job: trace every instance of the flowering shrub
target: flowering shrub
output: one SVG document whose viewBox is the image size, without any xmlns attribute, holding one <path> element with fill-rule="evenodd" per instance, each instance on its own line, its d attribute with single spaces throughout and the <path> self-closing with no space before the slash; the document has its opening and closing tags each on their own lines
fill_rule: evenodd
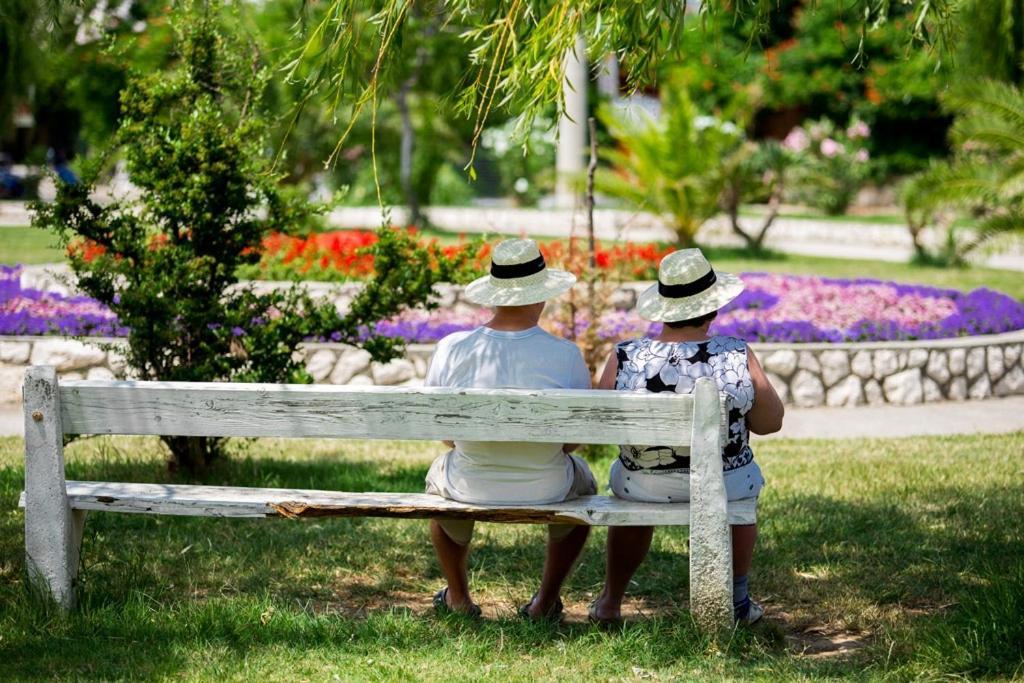
<svg viewBox="0 0 1024 683">
<path fill-rule="evenodd" d="M 843 213 L 853 200 L 861 184 L 867 177 L 869 170 L 869 154 L 865 146 L 871 132 L 867 124 L 855 118 L 845 130 L 826 118 L 792 129 L 783 142 L 783 147 L 797 158 L 792 168 L 793 180 L 793 196 L 795 200 L 834 215 Z"/>
</svg>

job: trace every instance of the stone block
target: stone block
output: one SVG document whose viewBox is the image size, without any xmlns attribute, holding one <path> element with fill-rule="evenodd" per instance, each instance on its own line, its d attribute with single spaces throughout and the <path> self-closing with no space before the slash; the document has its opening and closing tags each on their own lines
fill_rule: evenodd
<svg viewBox="0 0 1024 683">
<path fill-rule="evenodd" d="M 331 373 L 335 363 L 335 353 L 326 349 L 319 349 L 306 359 L 306 368 L 315 382 L 321 382 L 328 377 Z"/>
<path fill-rule="evenodd" d="M 428 367 L 428 361 L 421 356 L 417 355 L 409 358 L 413 364 L 416 375 L 416 377 L 421 379 L 425 378 Z"/>
<path fill-rule="evenodd" d="M 0 404 L 5 404 L 20 403 L 22 399 L 22 387 L 24 376 L 27 366 L 23 365 L 0 365 Z"/>
<path fill-rule="evenodd" d="M 952 379 L 947 389 L 946 396 L 948 400 L 961 401 L 967 399 L 967 383 L 966 378 L 962 376 L 959 376 Z"/>
<path fill-rule="evenodd" d="M 349 347 L 342 351 L 329 377 L 330 384 L 340 385 L 348 384 L 353 377 L 364 372 L 370 368 L 372 357 L 370 353 L 362 349 Z"/>
<path fill-rule="evenodd" d="M 966 369 L 966 357 L 967 353 L 965 349 L 961 348 L 956 348 L 949 351 L 949 370 L 952 376 L 964 375 Z"/>
<path fill-rule="evenodd" d="M 1006 396 L 1024 394 L 1024 369 L 1019 365 L 1015 365 L 997 382 L 993 388 L 993 393 L 997 396 Z"/>
<path fill-rule="evenodd" d="M 821 375 L 825 386 L 830 387 L 849 375 L 850 371 L 849 355 L 844 351 L 838 350 L 830 350 L 822 353 L 818 359 L 821 366 Z M 860 383 L 857 383 L 859 393 Z"/>
<path fill-rule="evenodd" d="M 630 288 L 625 288 L 619 287 L 610 295 L 609 300 L 610 305 L 617 310 L 624 311 L 629 311 L 635 308 L 637 299 L 637 295 L 636 291 Z"/>
<path fill-rule="evenodd" d="M 879 350 L 874 352 L 873 359 L 873 377 L 880 381 L 898 372 L 899 368 L 899 356 L 895 351 L 889 350 Z"/>
<path fill-rule="evenodd" d="M 991 383 L 987 375 L 988 374 L 981 374 L 970 386 L 968 393 L 969 398 L 974 399 L 981 399 L 988 398 L 992 393 Z"/>
<path fill-rule="evenodd" d="M 778 376 L 770 372 L 766 372 L 766 376 L 778 395 L 781 401 L 784 403 L 788 402 L 789 396 L 789 388 L 785 380 Z"/>
<path fill-rule="evenodd" d="M 854 355 L 851 361 L 851 370 L 859 377 L 863 379 L 868 379 L 872 377 L 874 372 L 871 353 L 865 350 L 861 350 Z"/>
<path fill-rule="evenodd" d="M 794 404 L 801 407 L 811 407 L 823 405 L 825 398 L 824 388 L 819 378 L 814 374 L 806 370 L 798 370 L 791 383 L 791 392 Z"/>
<path fill-rule="evenodd" d="M 986 363 L 990 380 L 994 382 L 1003 375 L 1005 371 L 1004 358 L 1003 352 L 1001 347 L 993 345 L 986 348 Z"/>
<path fill-rule="evenodd" d="M 399 384 L 415 377 L 415 368 L 410 360 L 403 358 L 399 358 L 386 363 L 379 363 L 375 362 L 371 364 L 371 374 L 374 384 L 379 385 L 394 385 Z"/>
<path fill-rule="evenodd" d="M 18 341 L 0 341 L 0 362 L 13 365 L 19 365 L 26 364 L 30 356 L 31 350 L 31 343 Z"/>
<path fill-rule="evenodd" d="M 30 361 L 31 365 L 47 365 L 54 366 L 58 372 L 62 372 L 87 368 L 103 364 L 106 356 L 105 352 L 98 348 L 75 340 L 57 339 L 48 339 L 35 342 L 31 354 Z"/>
<path fill-rule="evenodd" d="M 800 351 L 798 358 L 798 368 L 817 374 L 821 373 L 821 366 L 815 354 L 808 351 Z"/>
<path fill-rule="evenodd" d="M 100 366 L 91 368 L 90 368 L 86 374 L 86 379 L 93 380 L 111 380 L 115 379 L 114 373 L 106 367 Z"/>
<path fill-rule="evenodd" d="M 1011 368 L 1019 363 L 1021 359 L 1021 352 L 1022 350 L 1021 345 L 1011 344 L 1004 347 L 1004 360 L 1007 368 Z"/>
<path fill-rule="evenodd" d="M 925 349 L 911 349 L 908 353 L 906 367 L 911 368 L 917 368 L 924 367 L 928 361 L 929 357 L 929 352 Z"/>
<path fill-rule="evenodd" d="M 864 384 L 864 394 L 866 402 L 871 405 L 885 404 L 885 398 L 883 392 L 882 387 L 878 381 L 874 379 L 868 379 Z"/>
<path fill-rule="evenodd" d="M 126 375 L 127 367 L 127 360 L 124 354 L 118 350 L 112 350 L 107 352 L 107 366 L 113 373 L 117 377 L 123 377 Z"/>
<path fill-rule="evenodd" d="M 926 370 L 926 375 L 940 384 L 945 384 L 950 378 L 950 374 L 947 355 L 942 350 L 933 350 L 929 355 Z"/>
<path fill-rule="evenodd" d="M 854 406 L 859 405 L 864 402 L 864 398 L 860 379 L 853 375 L 848 375 L 846 378 L 828 390 L 826 400 L 827 406 Z"/>
<path fill-rule="evenodd" d="M 943 398 L 942 390 L 939 384 L 929 377 L 924 377 L 922 381 L 923 397 L 924 402 L 932 402 L 941 401 Z"/>
<path fill-rule="evenodd" d="M 372 386 L 374 383 L 371 377 L 364 374 L 353 376 L 348 382 L 347 385 L 350 386 Z"/>
<path fill-rule="evenodd" d="M 980 347 L 976 347 L 969 350 L 966 357 L 966 374 L 968 379 L 972 380 L 982 374 L 986 370 L 985 361 L 985 349 Z"/>
<path fill-rule="evenodd" d="M 886 377 L 883 382 L 883 388 L 886 400 L 890 403 L 899 404 L 912 404 L 921 403 L 923 399 L 923 390 L 920 370 L 916 368 L 911 368 Z"/>
<path fill-rule="evenodd" d="M 784 378 L 790 377 L 797 368 L 797 353 L 791 350 L 781 350 L 769 354 L 764 360 L 763 365 L 766 370 Z"/>
<path fill-rule="evenodd" d="M 77 371 L 67 371 L 59 374 L 59 380 L 63 381 L 80 380 L 85 379 L 85 374 L 81 372 Z"/>
</svg>

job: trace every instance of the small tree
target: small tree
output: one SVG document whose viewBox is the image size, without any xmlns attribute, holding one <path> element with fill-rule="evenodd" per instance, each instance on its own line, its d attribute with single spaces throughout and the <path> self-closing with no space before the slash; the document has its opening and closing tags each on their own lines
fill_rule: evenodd
<svg viewBox="0 0 1024 683">
<path fill-rule="evenodd" d="M 721 122 L 710 116 L 699 116 L 684 86 L 663 88 L 661 116 L 657 121 L 641 113 L 639 119 L 605 107 L 600 116 L 619 144 L 617 148 L 606 149 L 602 155 L 612 168 L 598 170 L 597 189 L 605 194 L 669 219 L 680 246 L 693 246 L 699 228 L 719 211 L 719 197 L 723 188 L 722 159 L 739 144 L 741 133 L 734 124 Z"/>
<path fill-rule="evenodd" d="M 54 204 L 36 204 L 35 225 L 55 231 L 66 246 L 80 288 L 109 307 L 129 329 L 127 363 L 140 378 L 149 380 L 299 382 L 312 380 L 293 352 L 304 339 L 326 337 L 364 346 L 379 360 L 387 360 L 400 353 L 400 340 L 372 337 L 373 323 L 411 305 L 429 304 L 433 283 L 451 276 L 455 263 L 436 250 L 421 250 L 407 233 L 383 228 L 374 249 L 377 274 L 341 318 L 331 302 L 313 301 L 301 288 L 260 294 L 238 282 L 237 267 L 258 262 L 262 239 L 273 229 L 286 230 L 307 212 L 282 197 L 265 152 L 267 128 L 260 116 L 261 94 L 268 74 L 255 57 L 220 28 L 216 6 L 198 8 L 186 7 L 176 20 L 180 62 L 175 71 L 134 78 L 122 93 L 123 118 L 109 153 L 120 150 L 132 179 L 141 191 L 139 200 L 100 205 L 90 197 L 100 165 L 95 163 L 80 186 L 61 185 Z M 193 472 L 205 468 L 221 453 L 222 439 L 165 436 L 177 466 Z"/>
<path fill-rule="evenodd" d="M 792 158 L 776 141 L 769 140 L 759 143 L 747 141 L 723 161 L 724 184 L 720 203 L 729 220 L 733 233 L 742 238 L 747 248 L 754 253 L 761 252 L 768 232 L 778 215 L 786 188 L 787 172 Z M 767 204 L 766 213 L 758 218 L 759 225 L 755 227 L 745 225 L 740 216 L 741 204 L 764 200 Z"/>
</svg>

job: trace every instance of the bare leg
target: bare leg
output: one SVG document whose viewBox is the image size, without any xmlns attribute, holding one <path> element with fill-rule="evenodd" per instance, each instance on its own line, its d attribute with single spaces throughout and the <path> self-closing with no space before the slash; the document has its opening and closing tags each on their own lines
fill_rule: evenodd
<svg viewBox="0 0 1024 683">
<path fill-rule="evenodd" d="M 652 541 L 654 527 L 609 527 L 608 536 L 605 588 L 594 604 L 594 616 L 602 620 L 616 620 L 621 618 L 621 604 L 630 580 L 648 553 Z"/>
<path fill-rule="evenodd" d="M 430 534 L 440 565 L 448 585 L 447 601 L 448 605 L 458 611 L 467 612 L 473 604 L 469 593 L 468 576 L 468 562 L 469 546 L 456 543 L 448 536 L 437 521 L 432 519 L 430 523 Z"/>
<path fill-rule="evenodd" d="M 528 609 L 529 616 L 537 618 L 547 615 L 559 598 L 561 586 L 576 564 L 589 535 L 590 527 L 582 525 L 576 527 L 565 536 L 556 540 L 549 536 L 544 567 L 540 587 Z"/>
<path fill-rule="evenodd" d="M 757 534 L 757 525 L 735 525 L 731 526 L 732 534 L 733 574 L 738 577 L 748 574 L 751 566 Z"/>
</svg>

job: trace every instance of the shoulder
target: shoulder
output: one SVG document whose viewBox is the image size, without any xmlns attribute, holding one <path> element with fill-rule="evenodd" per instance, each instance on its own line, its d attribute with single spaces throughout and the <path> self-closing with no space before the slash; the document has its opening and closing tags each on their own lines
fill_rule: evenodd
<svg viewBox="0 0 1024 683">
<path fill-rule="evenodd" d="M 447 353 L 452 347 L 456 346 L 472 337 L 478 332 L 478 328 L 476 329 L 459 331 L 451 333 L 442 338 L 436 343 L 435 350 L 435 355 Z"/>
<path fill-rule="evenodd" d="M 739 352 L 746 353 L 748 348 L 747 342 L 739 338 L 725 335 L 716 335 L 708 340 L 708 352 L 712 354 L 717 354 L 733 352 Z"/>
<path fill-rule="evenodd" d="M 578 346 L 573 342 L 567 339 L 553 335 L 545 330 L 539 329 L 537 333 L 530 337 L 530 341 L 535 344 L 547 347 L 555 351 L 571 355 L 582 355 Z"/>
</svg>

